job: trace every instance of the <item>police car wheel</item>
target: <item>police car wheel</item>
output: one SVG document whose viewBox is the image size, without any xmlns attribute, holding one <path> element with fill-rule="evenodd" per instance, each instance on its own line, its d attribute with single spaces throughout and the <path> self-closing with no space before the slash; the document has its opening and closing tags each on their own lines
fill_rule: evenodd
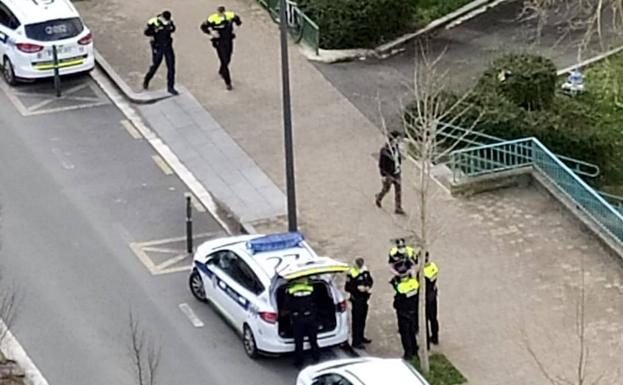
<svg viewBox="0 0 623 385">
<path fill-rule="evenodd" d="M 259 355 L 253 333 L 248 325 L 244 325 L 243 332 L 243 343 L 246 354 L 251 358 L 257 358 Z"/>
<path fill-rule="evenodd" d="M 3 77 L 8 85 L 13 86 L 16 84 L 16 80 L 14 71 L 13 66 L 10 60 L 6 57 L 5 57 L 3 61 Z"/>
<path fill-rule="evenodd" d="M 193 270 L 190 275 L 189 280 L 189 287 L 191 292 L 196 299 L 203 302 L 207 302 L 207 298 L 205 290 L 202 279 L 198 271 L 197 270 Z"/>
</svg>

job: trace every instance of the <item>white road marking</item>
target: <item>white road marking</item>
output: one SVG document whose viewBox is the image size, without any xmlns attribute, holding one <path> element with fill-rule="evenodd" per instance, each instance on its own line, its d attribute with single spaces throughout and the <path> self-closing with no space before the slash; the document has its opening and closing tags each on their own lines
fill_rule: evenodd
<svg viewBox="0 0 623 385">
<path fill-rule="evenodd" d="M 132 123 L 155 150 L 168 164 L 191 191 L 202 203 L 214 218 L 229 235 L 237 234 L 237 230 L 231 227 L 226 220 L 222 218 L 214 198 L 189 170 L 183 165 L 179 159 L 163 141 L 149 128 L 144 124 L 141 117 L 137 113 L 124 99 L 124 98 L 100 70 L 97 68 L 91 72 L 91 76 L 99 85 L 126 117 Z"/>
<path fill-rule="evenodd" d="M 21 92 L 16 89 L 9 86 L 4 82 L 0 82 L 0 89 L 2 89 L 21 115 L 24 116 L 30 116 L 50 113 L 54 113 L 87 108 L 105 105 L 110 103 L 99 88 L 94 85 L 88 83 L 79 85 L 63 91 L 61 99 L 52 94 L 33 92 Z M 62 107 L 42 108 L 57 100 L 67 100 L 81 102 L 85 103 Z M 27 107 L 20 99 L 19 96 L 28 97 L 36 97 L 45 99 L 41 102 Z M 71 94 L 88 87 L 94 92 L 95 96 L 91 97 L 76 96 Z"/>
<path fill-rule="evenodd" d="M 26 384 L 31 385 L 50 385 L 29 357 L 21 345 L 10 331 L 6 329 L 6 325 L 0 318 L 0 330 L 7 330 L 6 334 L 0 344 L 0 348 L 7 357 L 15 360 L 24 371 L 25 375 Z"/>
<path fill-rule="evenodd" d="M 191 202 L 193 206 L 197 211 L 202 213 L 207 211 L 206 210 L 205 208 L 198 199 L 193 195 L 191 197 Z"/>
<path fill-rule="evenodd" d="M 126 130 L 133 139 L 141 139 L 142 137 L 140 133 L 132 124 L 131 122 L 125 119 L 120 121 L 121 124 Z"/>
<path fill-rule="evenodd" d="M 190 306 L 186 303 L 184 303 L 177 305 L 180 309 L 187 317 L 190 320 L 194 327 L 199 328 L 203 327 L 205 326 L 203 322 L 198 318 Z"/>
<path fill-rule="evenodd" d="M 161 157 L 157 155 L 153 155 L 152 158 L 156 164 L 161 170 L 165 175 L 169 175 L 173 174 L 173 171 L 169 166 Z"/>
<path fill-rule="evenodd" d="M 64 153 L 58 148 L 52 148 L 52 152 L 57 158 L 63 168 L 67 170 L 70 170 L 75 168 L 74 164 L 69 161 Z"/>
<path fill-rule="evenodd" d="M 161 246 L 166 244 L 182 242 L 186 240 L 186 236 L 169 238 L 143 242 L 133 242 L 129 244 L 130 248 L 152 275 L 160 275 L 188 271 L 192 269 L 192 264 L 175 267 L 169 267 L 183 260 L 182 255 L 186 253 L 185 249 L 178 249 Z M 157 265 L 150 257 L 147 252 L 163 253 L 172 255 L 172 257 Z M 223 236 L 222 232 L 197 233 L 193 237 L 194 242 L 199 244 L 201 239 L 212 238 L 216 236 Z"/>
</svg>

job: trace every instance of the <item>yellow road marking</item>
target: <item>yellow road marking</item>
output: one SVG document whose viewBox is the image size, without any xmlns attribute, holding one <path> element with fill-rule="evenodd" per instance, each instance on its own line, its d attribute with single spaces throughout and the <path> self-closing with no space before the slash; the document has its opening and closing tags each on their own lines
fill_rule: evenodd
<svg viewBox="0 0 623 385">
<path fill-rule="evenodd" d="M 121 120 L 121 124 L 126 130 L 133 139 L 141 139 L 142 137 L 140 133 L 129 120 Z"/>
<path fill-rule="evenodd" d="M 153 155 L 152 158 L 157 165 L 162 171 L 165 175 L 172 175 L 173 171 L 169 166 L 161 157 L 157 155 Z"/>
</svg>

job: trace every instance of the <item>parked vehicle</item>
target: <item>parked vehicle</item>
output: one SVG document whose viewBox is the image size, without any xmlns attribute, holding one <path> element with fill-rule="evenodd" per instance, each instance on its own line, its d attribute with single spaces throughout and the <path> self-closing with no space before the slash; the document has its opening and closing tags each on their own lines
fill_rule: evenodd
<svg viewBox="0 0 623 385">
<path fill-rule="evenodd" d="M 301 233 L 281 233 L 269 235 L 249 235 L 223 238 L 207 241 L 200 246 L 194 256 L 194 266 L 189 278 L 189 285 L 192 293 L 199 301 L 210 301 L 236 329 L 242 335 L 245 352 L 253 358 L 262 353 L 285 353 L 294 351 L 294 342 L 289 314 L 280 311 L 285 295 L 285 289 L 289 281 L 306 276 L 314 286 L 313 294 L 318 314 L 318 343 L 320 347 L 339 345 L 347 341 L 349 333 L 346 302 L 333 278 L 334 274 L 346 271 L 348 266 L 331 258 L 318 256 L 304 240 Z M 305 348 L 309 348 L 307 341 Z"/>
<path fill-rule="evenodd" d="M 91 71 L 94 67 L 93 41 L 91 33 L 84 24 L 77 11 L 69 0 L 0 0 L 0 63 L 5 81 L 10 85 L 14 85 L 21 80 L 30 80 L 54 76 L 53 50 L 56 46 L 59 72 L 62 75 Z"/>
</svg>

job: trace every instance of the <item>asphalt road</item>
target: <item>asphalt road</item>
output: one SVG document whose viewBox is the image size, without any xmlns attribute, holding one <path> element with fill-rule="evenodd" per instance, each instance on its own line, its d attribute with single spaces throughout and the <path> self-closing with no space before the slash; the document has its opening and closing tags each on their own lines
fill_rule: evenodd
<svg viewBox="0 0 623 385">
<path fill-rule="evenodd" d="M 51 385 L 105 385 L 134 383 L 129 352 L 129 316 L 130 308 L 146 334 L 162 348 L 159 384 L 183 384 L 293 384 L 296 374 L 288 359 L 267 358 L 253 361 L 246 357 L 239 338 L 210 307 L 196 302 L 187 289 L 187 272 L 152 275 L 130 248 L 129 243 L 174 238 L 184 235 L 184 184 L 174 175 L 165 175 L 151 157 L 156 154 L 144 140 L 132 138 L 120 123 L 125 117 L 100 94 L 100 105 L 23 117 L 4 92 L 0 90 L 0 264 L 6 275 L 18 284 L 22 298 L 14 334 Z M 19 96 L 27 113 L 92 101 L 93 86 L 74 93 L 73 100 L 49 103 L 51 96 Z M 195 230 L 215 236 L 223 232 L 211 216 L 199 213 L 195 217 Z M 187 302 L 205 326 L 196 329 L 177 306 Z M 90 78 L 80 78 L 65 88 L 94 83 Z M 161 244 L 162 249 L 181 248 L 183 243 Z M 18 92 L 31 92 L 33 85 L 19 87 Z M 166 252 L 153 258 L 168 257 Z"/>
</svg>

